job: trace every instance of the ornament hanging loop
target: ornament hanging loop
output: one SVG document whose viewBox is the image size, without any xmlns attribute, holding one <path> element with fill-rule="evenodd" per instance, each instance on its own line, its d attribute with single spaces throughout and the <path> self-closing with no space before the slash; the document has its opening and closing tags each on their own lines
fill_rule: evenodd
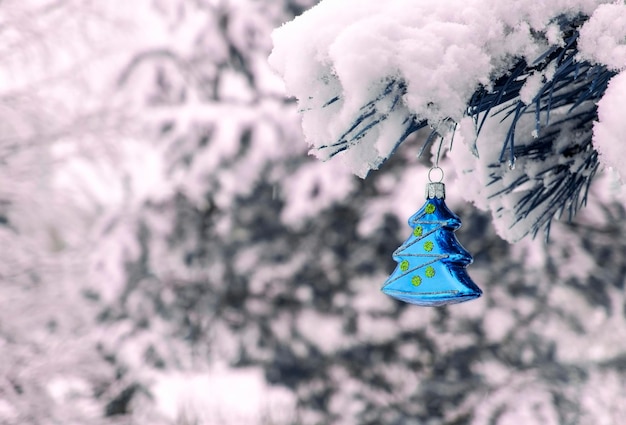
<svg viewBox="0 0 626 425">
<path fill-rule="evenodd" d="M 429 172 L 428 173 L 428 178 L 430 183 L 442 183 L 444 178 L 444 173 L 443 169 L 436 165 L 436 166 L 430 168 Z M 433 173 L 434 171 L 434 176 L 439 178 L 435 180 L 433 177 Z"/>
</svg>

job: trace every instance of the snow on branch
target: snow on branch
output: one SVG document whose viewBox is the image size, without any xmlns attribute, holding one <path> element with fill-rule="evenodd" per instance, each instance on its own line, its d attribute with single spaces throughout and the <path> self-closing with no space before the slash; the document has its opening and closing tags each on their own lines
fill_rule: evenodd
<svg viewBox="0 0 626 425">
<path fill-rule="evenodd" d="M 551 220 L 566 211 L 570 220 L 580 207 L 586 203 L 589 186 L 598 168 L 598 155 L 592 144 L 593 126 L 598 117 L 596 103 L 604 96 L 609 82 L 616 73 L 603 65 L 577 60 L 579 33 L 578 29 L 587 19 L 581 16 L 575 19 L 560 19 L 561 33 L 565 35 L 563 46 L 553 46 L 530 65 L 522 58 L 507 75 L 500 78 L 489 88 L 479 88 L 469 102 L 468 115 L 473 118 L 475 129 L 474 143 L 470 145 L 475 155 L 502 143 L 499 157 L 493 151 L 486 154 L 486 161 L 477 160 L 476 168 L 482 168 L 481 173 L 488 176 L 484 181 L 486 188 L 479 190 L 487 196 L 489 207 L 499 222 L 500 235 L 515 242 L 528 234 L 536 235 L 543 227 L 548 238 Z M 476 143 L 487 119 L 500 119 L 505 132 L 488 132 L 484 137 L 490 144 L 482 143 L 483 149 L 479 150 Z"/>
<path fill-rule="evenodd" d="M 504 237 L 513 241 L 548 227 L 553 217 L 566 210 L 571 217 L 585 200 L 585 193 L 602 159 L 594 149 L 606 143 L 594 133 L 594 123 L 598 120 L 597 103 L 603 98 L 612 77 L 626 67 L 626 7 L 622 2 L 581 0 L 542 2 L 522 0 L 513 3 L 494 0 L 391 0 L 385 3 L 374 0 L 349 0 L 338 2 L 327 0 L 275 31 L 271 64 L 284 78 L 288 93 L 296 97 L 302 113 L 304 133 L 313 153 L 323 160 L 340 155 L 355 173 L 363 177 L 371 170 L 378 168 L 412 132 L 427 125 L 436 130 L 444 123 L 451 129 L 450 123 L 470 124 L 474 135 L 464 132 L 465 143 L 476 158 L 456 155 L 466 161 L 456 165 L 466 171 L 480 166 L 486 187 L 464 194 L 478 205 L 491 209 Z M 498 125 L 484 125 L 494 119 Z"/>
<path fill-rule="evenodd" d="M 406 84 L 402 81 L 391 79 L 383 88 L 380 94 L 360 108 L 360 113 L 352 124 L 344 133 L 340 135 L 337 142 L 327 145 L 320 145 L 318 149 L 322 151 L 328 150 L 327 156 L 332 157 L 339 153 L 359 144 L 361 140 L 367 136 L 369 131 L 386 120 L 392 115 L 401 116 L 402 119 L 400 127 L 402 130 L 394 145 L 394 149 L 398 145 L 410 134 L 423 127 L 427 124 L 425 120 L 419 120 L 416 115 L 410 113 L 406 110 L 401 113 L 397 112 L 402 102 L 402 98 L 406 93 Z M 342 99 L 338 95 L 324 104 L 322 108 L 328 107 Z"/>
<path fill-rule="evenodd" d="M 449 0 L 444 2 L 431 0 L 394 0 L 387 2 L 372 0 L 352 0 L 337 2 L 326 0 L 273 33 L 275 49 L 270 57 L 271 64 L 284 78 L 288 92 L 297 98 L 303 115 L 304 132 L 315 153 L 325 160 L 341 151 L 355 173 L 363 176 L 371 169 L 377 168 L 394 150 L 406 135 L 407 129 L 417 129 L 427 122 L 434 127 L 442 120 L 451 119 L 457 122 L 466 114 L 468 104 L 477 89 L 483 87 L 489 90 L 494 82 L 506 74 L 520 58 L 531 64 L 545 53 L 566 43 L 562 37 L 560 21 L 589 15 L 605 1 L 554 1 L 538 6 L 533 0 L 517 1 L 514 5 L 494 0 Z"/>
</svg>

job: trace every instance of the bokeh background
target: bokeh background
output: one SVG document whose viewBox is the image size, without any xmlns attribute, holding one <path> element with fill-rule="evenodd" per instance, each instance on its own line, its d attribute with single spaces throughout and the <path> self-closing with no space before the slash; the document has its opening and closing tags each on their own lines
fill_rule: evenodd
<svg viewBox="0 0 626 425">
<path fill-rule="evenodd" d="M 272 30 L 315 4 L 314 0 L 147 0 L 102 2 L 71 0 L 4 0 L 0 12 L 0 424 L 174 424 L 179 425 L 372 424 L 406 425 L 517 424 L 622 424 L 626 415 L 626 308 L 624 290 L 626 271 L 625 212 L 618 181 L 606 170 L 595 180 L 587 207 L 570 223 L 554 224 L 549 242 L 526 240 L 512 246 L 495 236 L 490 216 L 461 201 L 462 187 L 448 187 L 448 204 L 465 222 L 456 235 L 476 260 L 468 271 L 485 293 L 478 301 L 442 308 L 418 308 L 386 298 L 378 289 L 395 266 L 391 254 L 411 232 L 405 220 L 422 205 L 429 158 L 416 159 L 423 133 L 406 142 L 389 162 L 363 180 L 351 175 L 338 159 L 324 164 L 308 156 L 294 99 L 286 98 L 282 83 L 267 65 Z M 456 171 L 443 159 L 448 176 Z"/>
</svg>

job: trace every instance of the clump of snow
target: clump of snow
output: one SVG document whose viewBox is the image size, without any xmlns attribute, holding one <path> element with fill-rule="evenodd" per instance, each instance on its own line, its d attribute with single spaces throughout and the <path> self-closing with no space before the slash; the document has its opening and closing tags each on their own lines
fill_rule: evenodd
<svg viewBox="0 0 626 425">
<path fill-rule="evenodd" d="M 297 323 L 297 330 L 304 338 L 313 343 L 325 353 L 331 353 L 335 350 L 343 345 L 344 338 L 342 331 L 342 323 L 341 318 L 329 315 L 322 315 L 312 311 L 306 310 L 298 314 Z"/>
<path fill-rule="evenodd" d="M 217 367 L 205 373 L 168 373 L 157 376 L 152 392 L 158 407 L 158 413 L 173 423 L 218 423 L 227 425 L 275 423 L 280 424 L 290 423 L 293 419 L 295 401 L 293 395 L 286 389 L 268 386 L 265 382 L 262 369 L 252 368 L 235 370 L 222 367 Z"/>
<path fill-rule="evenodd" d="M 626 68 L 626 6 L 621 2 L 612 4 L 607 4 L 599 6 L 590 18 L 583 26 L 580 31 L 580 38 L 578 44 L 581 59 L 587 60 L 605 65 L 611 69 L 618 70 L 622 70 Z"/>
<path fill-rule="evenodd" d="M 486 338 L 491 341 L 502 341 L 515 325 L 515 321 L 514 316 L 500 308 L 492 308 L 486 312 L 484 319 Z"/>
<path fill-rule="evenodd" d="M 524 85 L 520 91 L 520 99 L 523 103 L 527 105 L 532 103 L 535 97 L 544 84 L 544 76 L 540 73 L 534 73 L 528 77 Z"/>
<path fill-rule="evenodd" d="M 615 169 L 623 179 L 626 175 L 626 162 L 622 159 L 626 157 L 626 145 L 624 142 L 624 136 L 626 133 L 626 121 L 623 116 L 623 112 L 626 106 L 626 99 L 623 94 L 626 93 L 626 70 L 611 79 L 605 94 L 598 104 L 598 115 L 599 121 L 594 126 L 593 143 L 594 147 L 599 153 L 599 159 L 605 165 Z"/>
<path fill-rule="evenodd" d="M 18 413 L 14 407 L 10 403 L 3 399 L 0 399 L 0 419 L 7 422 L 15 421 L 18 416 Z"/>
<path fill-rule="evenodd" d="M 316 216 L 323 210 L 334 203 L 344 199 L 354 188 L 355 178 L 343 168 L 339 167 L 330 168 L 320 173 L 316 163 L 309 163 L 298 168 L 284 183 L 285 191 L 288 195 L 285 200 L 286 204 L 281 216 L 282 221 L 293 226 L 300 224 L 306 219 Z"/>
<path fill-rule="evenodd" d="M 592 423 L 596 425 L 610 425 L 621 422 L 626 413 L 626 398 L 624 395 L 623 389 L 626 384 L 625 379 L 622 375 L 613 375 L 602 370 L 594 370 L 590 375 L 588 382 L 583 387 L 581 393 L 582 416 L 581 423 Z M 600 412 L 604 414 L 596 414 Z"/>
<path fill-rule="evenodd" d="M 621 23 L 608 23 L 604 17 L 610 6 L 620 9 L 619 13 L 624 15 L 624 6 L 606 5 L 606 11 L 601 11 L 599 6 L 612 2 L 604 0 L 564 0 L 538 3 L 532 0 L 505 2 L 497 0 L 392 0 L 384 2 L 376 0 L 348 0 L 339 2 L 326 0 L 273 33 L 274 47 L 269 62 L 284 78 L 288 92 L 296 97 L 303 115 L 303 129 L 308 142 L 319 157 L 326 159 L 336 152 L 323 147 L 339 143 L 347 149 L 342 155 L 355 173 L 364 176 L 371 169 L 377 168 L 394 150 L 410 117 L 436 125 L 447 117 L 458 121 L 464 116 L 468 100 L 480 84 L 489 86 L 489 82 L 509 69 L 512 58 L 525 58 L 530 64 L 551 45 L 561 45 L 563 41 L 557 33 L 554 23 L 559 16 L 581 14 L 591 15 L 598 8 L 598 15 L 585 36 L 599 40 L 600 35 L 595 28 L 610 28 L 615 40 L 620 40 Z M 406 92 L 396 104 L 393 96 L 380 96 L 392 81 L 402 81 L 406 86 Z M 375 102 L 373 121 L 362 120 L 364 105 Z M 526 98 L 530 98 L 539 81 L 530 81 L 526 91 Z M 360 126 L 365 127 L 355 135 L 347 135 Z"/>
<path fill-rule="evenodd" d="M 548 385 L 542 383 L 535 377 L 529 376 L 510 380 L 509 384 L 490 394 L 482 400 L 478 406 L 472 424 L 479 425 L 494 423 L 493 417 L 497 415 L 497 423 L 502 425 L 535 424 L 556 425 L 560 423 L 558 413 L 551 401 L 553 396 Z"/>
</svg>

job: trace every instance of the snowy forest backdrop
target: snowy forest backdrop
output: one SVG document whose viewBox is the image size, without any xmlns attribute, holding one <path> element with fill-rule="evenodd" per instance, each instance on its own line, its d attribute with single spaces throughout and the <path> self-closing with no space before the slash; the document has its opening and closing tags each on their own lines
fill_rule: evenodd
<svg viewBox="0 0 626 425">
<path fill-rule="evenodd" d="M 571 223 L 554 222 L 548 244 L 526 237 L 512 246 L 497 236 L 492 216 L 465 202 L 462 185 L 449 184 L 447 202 L 465 223 L 456 235 L 475 259 L 468 272 L 485 293 L 479 300 L 451 307 L 420 308 L 393 301 L 378 290 L 395 265 L 390 255 L 408 235 L 406 220 L 422 203 L 430 156 L 415 159 L 429 130 L 414 133 L 380 168 L 361 180 L 338 161 L 322 162 L 307 155 L 298 108 L 268 64 L 272 30 L 314 5 L 313 0 L 157 0 L 93 2 L 74 0 L 6 0 L 0 4 L 0 421 L 7 424 L 372 424 L 619 424 L 626 414 L 626 305 L 623 286 L 626 277 L 625 204 L 617 175 L 602 166 L 591 185 L 588 202 Z M 441 163 L 451 179 L 459 168 L 446 156 Z M 458 142 L 451 154 L 467 148 Z"/>
</svg>

